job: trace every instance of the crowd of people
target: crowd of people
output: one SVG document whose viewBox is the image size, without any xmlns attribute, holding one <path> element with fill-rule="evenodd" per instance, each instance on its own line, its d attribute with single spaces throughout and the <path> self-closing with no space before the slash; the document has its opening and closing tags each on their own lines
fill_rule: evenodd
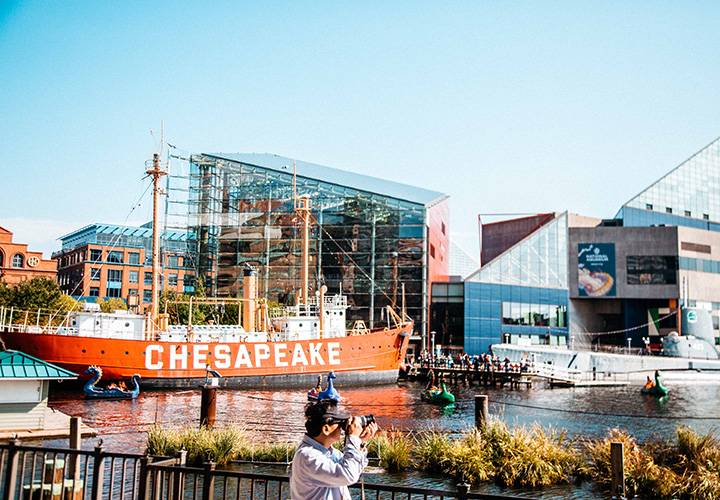
<svg viewBox="0 0 720 500">
<path fill-rule="evenodd" d="M 423 349 L 418 360 L 421 367 L 434 368 L 457 368 L 465 370 L 486 371 L 513 371 L 526 372 L 535 367 L 535 354 L 530 356 L 526 354 L 522 356 L 520 362 L 512 362 L 507 358 L 501 359 L 490 352 L 477 355 L 472 355 L 462 352 L 454 354 L 448 352 L 445 354 L 433 354 Z"/>
</svg>

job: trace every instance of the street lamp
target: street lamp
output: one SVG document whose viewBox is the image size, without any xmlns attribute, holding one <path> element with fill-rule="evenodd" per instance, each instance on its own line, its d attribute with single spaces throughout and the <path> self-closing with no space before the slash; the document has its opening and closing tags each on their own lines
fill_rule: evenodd
<svg viewBox="0 0 720 500">
<path fill-rule="evenodd" d="M 508 333 L 503 334 L 505 335 L 505 343 L 508 344 L 510 343 L 509 336 L 510 338 L 510 334 Z"/>
<path fill-rule="evenodd" d="M 573 351 L 574 349 L 574 335 L 571 335 L 570 338 L 570 350 Z"/>
<path fill-rule="evenodd" d="M 628 348 L 627 346 L 628 350 L 628 354 L 631 348 L 631 344 L 632 340 L 633 339 L 629 338 L 627 340 Z"/>
<path fill-rule="evenodd" d="M 435 336 L 436 332 L 435 331 L 432 331 L 430 332 L 431 336 L 431 354 L 434 355 L 435 355 Z"/>
</svg>

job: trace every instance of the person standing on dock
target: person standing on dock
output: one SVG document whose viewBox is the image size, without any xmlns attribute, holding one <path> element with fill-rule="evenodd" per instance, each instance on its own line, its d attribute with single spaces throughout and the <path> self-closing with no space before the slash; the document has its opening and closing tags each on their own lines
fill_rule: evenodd
<svg viewBox="0 0 720 500">
<path fill-rule="evenodd" d="M 305 411 L 306 421 L 305 425 L 307 432 L 293 458 L 290 474 L 290 492 L 291 500 L 351 500 L 348 486 L 357 482 L 368 462 L 365 443 L 374 436 L 378 429 L 377 425 L 374 421 L 363 428 L 360 419 L 342 410 L 333 400 L 321 400 L 307 405 Z M 339 440 L 344 428 L 346 437 L 345 445 L 342 453 L 331 446 Z"/>
</svg>

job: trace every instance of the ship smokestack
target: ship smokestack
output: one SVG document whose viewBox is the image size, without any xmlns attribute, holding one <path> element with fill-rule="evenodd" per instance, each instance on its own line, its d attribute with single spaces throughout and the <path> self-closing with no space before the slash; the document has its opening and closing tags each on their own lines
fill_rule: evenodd
<svg viewBox="0 0 720 500">
<path fill-rule="evenodd" d="M 256 330 L 257 302 L 257 270 L 251 267 L 246 267 L 244 270 L 243 283 L 243 297 L 245 300 L 243 303 L 243 307 L 242 326 L 246 332 L 251 332 Z"/>
</svg>

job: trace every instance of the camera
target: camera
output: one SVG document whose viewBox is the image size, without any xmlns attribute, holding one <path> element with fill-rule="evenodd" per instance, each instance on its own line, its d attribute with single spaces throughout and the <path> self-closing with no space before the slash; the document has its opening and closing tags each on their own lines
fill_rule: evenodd
<svg viewBox="0 0 720 500">
<path fill-rule="evenodd" d="M 371 414 L 372 415 L 360 415 L 355 418 L 359 419 L 360 426 L 364 429 L 370 424 L 375 422 L 375 417 Z M 348 426 L 351 419 L 347 419 L 341 422 L 342 429 L 346 431 Z"/>
</svg>

